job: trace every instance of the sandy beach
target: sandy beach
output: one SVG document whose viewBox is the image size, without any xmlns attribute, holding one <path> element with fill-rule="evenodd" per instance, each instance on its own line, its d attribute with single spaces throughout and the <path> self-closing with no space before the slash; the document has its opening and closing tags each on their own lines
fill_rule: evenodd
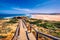
<svg viewBox="0 0 60 40">
<path fill-rule="evenodd" d="M 41 15 L 37 14 L 35 15 L 31 15 L 31 18 L 40 19 L 46 20 L 55 21 L 60 21 L 60 15 Z"/>
</svg>

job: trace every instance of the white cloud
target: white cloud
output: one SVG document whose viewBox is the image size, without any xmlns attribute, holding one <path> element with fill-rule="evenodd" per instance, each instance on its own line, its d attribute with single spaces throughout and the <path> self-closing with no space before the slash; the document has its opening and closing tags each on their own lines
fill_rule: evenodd
<svg viewBox="0 0 60 40">
<path fill-rule="evenodd" d="M 0 13 L 4 13 L 13 14 L 19 14 L 24 13 L 22 11 L 10 10 L 0 10 Z"/>
<path fill-rule="evenodd" d="M 0 13 L 9 13 L 9 14 L 27 14 L 28 15 L 29 13 L 59 13 L 60 11 L 58 9 L 56 10 L 56 9 L 48 9 L 48 8 L 47 9 L 46 8 L 45 9 L 41 9 L 39 8 L 39 9 L 24 9 L 24 8 L 12 8 L 12 10 L 0 10 Z M 58 10 L 58 11 L 57 11 Z"/>
<path fill-rule="evenodd" d="M 19 11 L 22 11 L 29 12 L 33 10 L 28 9 L 16 8 L 12 8 Z"/>
<path fill-rule="evenodd" d="M 56 9 L 47 9 L 49 8 L 45 9 L 47 8 L 43 9 L 44 8 L 40 9 L 41 8 L 37 9 L 29 9 L 17 8 L 13 8 L 13 9 L 18 11 L 22 13 L 53 13 L 57 12 Z"/>
<path fill-rule="evenodd" d="M 44 8 L 48 6 L 50 7 L 54 5 L 54 4 L 57 5 L 53 2 L 56 2 L 56 0 L 49 0 L 43 3 L 39 4 L 38 4 L 33 8 L 37 9 L 41 9 Z"/>
</svg>

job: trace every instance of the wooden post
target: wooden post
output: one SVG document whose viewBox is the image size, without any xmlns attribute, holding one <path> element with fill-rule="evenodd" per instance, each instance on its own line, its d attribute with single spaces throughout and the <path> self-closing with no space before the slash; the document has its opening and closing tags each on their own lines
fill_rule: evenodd
<svg viewBox="0 0 60 40">
<path fill-rule="evenodd" d="M 30 34 L 32 29 L 31 28 L 32 25 L 30 23 Z"/>
<path fill-rule="evenodd" d="M 38 40 L 38 32 L 36 30 L 36 40 Z"/>
</svg>

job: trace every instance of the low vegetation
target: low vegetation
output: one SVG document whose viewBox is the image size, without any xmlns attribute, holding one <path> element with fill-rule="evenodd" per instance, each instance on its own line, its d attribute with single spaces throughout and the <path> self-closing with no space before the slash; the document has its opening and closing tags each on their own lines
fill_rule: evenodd
<svg viewBox="0 0 60 40">
<path fill-rule="evenodd" d="M 9 22 L 6 23 L 17 23 L 18 19 L 14 17 L 15 18 L 11 18 Z"/>
<path fill-rule="evenodd" d="M 43 29 L 40 29 L 40 32 L 42 30 L 42 33 L 44 31 L 45 34 L 47 32 L 48 34 L 53 35 L 53 36 L 60 37 L 60 22 L 57 21 L 49 21 L 49 20 L 38 20 L 38 19 L 29 19 L 29 20 L 26 20 L 26 22 L 30 23 L 31 24 L 35 25 L 40 28 L 42 27 Z M 49 31 L 45 31 L 46 30 L 48 29 Z M 43 30 L 43 29 L 45 29 Z"/>
<path fill-rule="evenodd" d="M 2 38 L 6 38 L 8 36 L 2 36 L 1 34 L 0 39 Z"/>
<path fill-rule="evenodd" d="M 18 21 L 18 19 L 14 17 L 15 18 L 10 18 L 9 21 L 7 21 L 3 22 L 0 26 L 1 26 L 0 29 L 0 39 L 3 40 L 4 37 L 5 38 L 6 38 L 8 39 L 4 39 L 5 40 L 10 39 L 11 39 L 15 31 L 13 30 L 15 30 L 17 25 L 15 25 Z M 6 19 L 1 19 L 4 21 Z M 9 38 L 7 37 L 11 37 Z M 8 20 L 8 19 L 7 18 L 7 20 Z"/>
</svg>

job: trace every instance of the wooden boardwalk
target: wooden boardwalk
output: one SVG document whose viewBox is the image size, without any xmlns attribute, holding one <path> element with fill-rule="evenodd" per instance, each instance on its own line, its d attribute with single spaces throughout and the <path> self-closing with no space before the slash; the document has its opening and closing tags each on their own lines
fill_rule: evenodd
<svg viewBox="0 0 60 40">
<path fill-rule="evenodd" d="M 33 34 L 32 33 L 28 33 L 27 29 L 22 20 L 23 19 L 20 19 L 19 24 L 20 30 L 19 35 L 17 40 L 36 40 Z M 23 28 L 23 26 L 24 26 L 24 27 Z"/>
<path fill-rule="evenodd" d="M 44 36 L 48 37 L 54 40 L 60 40 L 60 38 L 55 37 L 47 34 L 41 33 L 43 32 L 37 32 L 39 31 L 33 28 L 32 27 L 30 24 L 30 28 L 34 29 L 36 33 L 36 36 L 33 35 L 32 32 L 28 32 L 28 31 L 25 24 L 26 24 L 21 18 L 19 21 L 18 27 L 17 25 L 16 31 L 12 39 L 13 40 L 38 40 L 38 34 L 40 34 Z"/>
</svg>

